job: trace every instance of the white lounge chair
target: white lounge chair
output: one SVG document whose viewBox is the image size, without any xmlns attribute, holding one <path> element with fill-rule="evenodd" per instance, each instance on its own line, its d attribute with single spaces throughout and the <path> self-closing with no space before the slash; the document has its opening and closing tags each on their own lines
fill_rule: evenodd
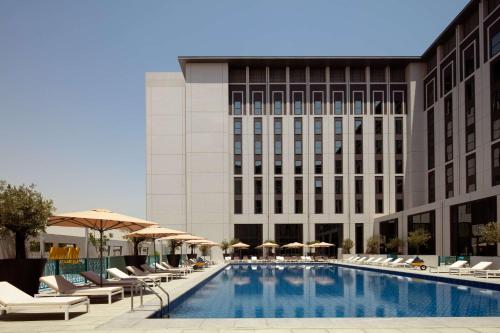
<svg viewBox="0 0 500 333">
<path fill-rule="evenodd" d="M 379 257 L 375 259 L 372 261 L 368 263 L 371 265 L 375 265 L 381 262 L 384 258 L 385 257 Z"/>
<path fill-rule="evenodd" d="M 379 266 L 386 266 L 392 262 L 393 262 L 394 259 L 392 258 L 388 258 L 384 259 L 384 260 L 377 263 L 373 263 L 376 265 Z"/>
<path fill-rule="evenodd" d="M 172 266 L 167 262 L 162 261 L 160 264 L 162 266 L 170 270 L 175 270 L 182 271 L 188 273 L 192 273 L 193 271 L 193 269 L 191 267 L 185 266 L 174 267 Z"/>
<path fill-rule="evenodd" d="M 404 259 L 402 258 L 398 258 L 393 261 L 389 262 L 383 265 L 386 266 L 394 267 L 403 262 Z"/>
<path fill-rule="evenodd" d="M 48 309 L 63 310 L 64 312 L 64 316 L 65 320 L 69 320 L 69 310 L 75 307 L 82 305 L 86 306 L 86 312 L 89 311 L 89 298 L 84 296 L 76 297 L 62 297 L 40 298 L 33 297 L 25 293 L 11 284 L 5 281 L 0 281 L 0 313 L 4 312 L 8 313 L 18 311 L 34 310 L 38 311 L 41 309 L 46 310 L 46 312 L 53 312 Z"/>
<path fill-rule="evenodd" d="M 474 271 L 474 276 L 477 277 L 485 278 L 500 277 L 500 269 L 492 270 L 484 269 L 482 270 L 478 270 Z"/>
<path fill-rule="evenodd" d="M 155 269 L 147 264 L 142 264 L 141 266 L 142 270 L 146 273 L 153 274 L 164 273 L 170 273 L 172 278 L 179 278 L 184 276 L 183 272 L 177 271 L 171 271 L 165 268 L 159 264 L 155 262 L 156 272 Z"/>
<path fill-rule="evenodd" d="M 83 272 L 80 272 L 80 275 L 98 287 L 102 283 L 103 286 L 108 287 L 122 287 L 126 289 L 140 286 L 137 279 L 127 279 L 113 280 L 104 278 L 100 279 L 100 276 L 96 273 L 92 271 L 87 271 Z"/>
<path fill-rule="evenodd" d="M 367 257 L 362 257 L 352 263 L 359 264 L 363 264 L 367 259 Z"/>
<path fill-rule="evenodd" d="M 251 257 L 250 261 L 253 262 L 257 262 L 258 260 L 257 256 L 251 256 Z"/>
<path fill-rule="evenodd" d="M 59 296 L 63 295 L 66 296 L 84 296 L 91 297 L 108 296 L 108 304 L 112 304 L 112 297 L 116 295 L 121 295 L 122 300 L 124 297 L 124 291 L 123 287 L 98 287 L 78 286 L 65 279 L 62 275 L 55 275 L 53 276 L 44 276 L 39 278 L 40 282 L 44 283 L 50 288 L 56 292 L 54 293 L 43 293 L 36 295 L 40 297 Z"/>
<path fill-rule="evenodd" d="M 487 268 L 492 265 L 492 262 L 484 261 L 485 262 L 480 262 L 477 264 L 471 267 L 466 268 L 462 268 L 450 269 L 450 274 L 455 274 L 455 273 L 459 275 L 467 275 L 474 274 L 476 271 L 488 269 Z"/>
<path fill-rule="evenodd" d="M 281 262 L 285 260 L 283 256 L 276 256 L 276 261 Z"/>
<path fill-rule="evenodd" d="M 410 258 L 403 262 L 396 262 L 398 263 L 393 262 L 392 266 L 390 263 L 390 266 L 395 267 L 401 267 L 406 268 L 410 267 L 414 260 L 414 258 Z"/>
<path fill-rule="evenodd" d="M 442 266 L 436 266 L 428 267 L 430 273 L 448 273 L 453 269 L 462 268 L 466 263 L 467 265 L 467 261 L 463 260 L 460 260 L 455 262 L 450 265 Z"/>
<path fill-rule="evenodd" d="M 150 283 L 154 285 L 159 285 L 161 282 L 161 277 L 153 276 L 141 276 L 129 275 L 117 268 L 108 268 L 107 271 L 109 274 L 115 278 L 127 280 L 128 279 L 133 279 L 142 280 L 143 282 Z"/>
<path fill-rule="evenodd" d="M 356 258 L 356 256 L 351 256 L 351 257 L 345 259 L 341 259 L 337 261 L 346 262 L 352 260 Z"/>
<path fill-rule="evenodd" d="M 375 257 L 371 257 L 369 258 L 364 262 L 362 263 L 364 264 L 368 264 L 372 263 L 375 259 Z"/>
<path fill-rule="evenodd" d="M 188 271 L 184 269 L 167 268 L 162 265 L 158 263 L 155 263 L 155 266 L 158 272 L 164 272 L 173 274 L 174 277 L 184 277 L 187 275 Z M 147 271 L 154 272 L 152 268 L 151 268 Z"/>
<path fill-rule="evenodd" d="M 140 269 L 135 266 L 126 266 L 126 269 L 135 276 L 150 277 L 154 277 L 165 278 L 167 283 L 170 280 L 168 279 L 173 277 L 171 273 L 149 273 L 144 271 Z"/>
</svg>

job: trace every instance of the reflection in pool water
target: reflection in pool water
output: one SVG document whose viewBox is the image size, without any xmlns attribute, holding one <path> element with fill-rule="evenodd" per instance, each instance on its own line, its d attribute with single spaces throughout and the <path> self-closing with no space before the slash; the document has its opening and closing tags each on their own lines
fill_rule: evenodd
<svg viewBox="0 0 500 333">
<path fill-rule="evenodd" d="M 500 292 L 381 273 L 327 265 L 234 265 L 222 271 L 191 295 L 184 300 L 171 311 L 171 318 L 277 318 L 300 317 L 421 317 L 450 316 L 500 316 Z"/>
</svg>

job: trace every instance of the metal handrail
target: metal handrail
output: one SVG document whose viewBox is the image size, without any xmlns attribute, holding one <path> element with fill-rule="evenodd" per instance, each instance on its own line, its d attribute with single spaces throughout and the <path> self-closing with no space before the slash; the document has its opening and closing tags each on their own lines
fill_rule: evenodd
<svg viewBox="0 0 500 333">
<path fill-rule="evenodd" d="M 149 284 L 142 280 L 138 280 L 154 294 L 160 299 L 160 317 L 162 318 L 164 317 L 163 310 L 163 300 L 162 298 Z M 160 283 L 155 283 L 157 282 L 152 279 L 151 280 L 147 280 L 151 282 L 163 292 L 167 297 L 167 316 L 169 319 L 170 313 L 170 296 L 168 292 L 160 286 Z"/>
</svg>

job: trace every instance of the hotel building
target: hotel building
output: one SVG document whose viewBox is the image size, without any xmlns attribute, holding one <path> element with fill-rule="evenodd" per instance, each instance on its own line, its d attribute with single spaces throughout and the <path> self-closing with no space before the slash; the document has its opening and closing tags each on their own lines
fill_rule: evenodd
<svg viewBox="0 0 500 333">
<path fill-rule="evenodd" d="M 500 184 L 500 0 L 471 1 L 420 57 L 179 57 L 181 73 L 146 73 L 147 159 L 147 218 L 173 228 L 180 229 L 218 241 L 235 238 L 254 246 L 268 239 L 280 244 L 318 240 L 334 243 L 338 247 L 347 237 L 354 241 L 354 253 L 365 252 L 367 239 L 379 234 L 384 242 L 394 238 L 406 239 L 409 232 L 424 228 L 432 237 L 420 253 L 443 255 L 498 255 L 497 245 L 481 244 L 478 230 L 480 225 L 499 220 Z M 416 252 L 405 244 L 403 253 Z M 383 244 L 379 251 L 387 252 Z"/>
</svg>

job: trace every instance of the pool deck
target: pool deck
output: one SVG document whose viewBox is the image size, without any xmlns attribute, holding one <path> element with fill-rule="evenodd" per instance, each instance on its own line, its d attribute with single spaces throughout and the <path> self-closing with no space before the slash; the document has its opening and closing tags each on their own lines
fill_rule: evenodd
<svg viewBox="0 0 500 333">
<path fill-rule="evenodd" d="M 110 305 L 106 302 L 92 303 L 89 313 L 75 313 L 71 315 L 69 321 L 64 321 L 62 313 L 52 314 L 31 314 L 19 313 L 7 315 L 0 320 L 0 333 L 7 333 L 70 332 L 75 333 L 105 332 L 180 333 L 195 333 L 199 332 L 216 333 L 228 333 L 232 332 L 245 333 L 350 333 L 394 333 L 409 332 L 416 333 L 444 332 L 455 333 L 487 333 L 500 332 L 500 317 L 408 318 L 311 318 L 217 319 L 148 319 L 148 317 L 159 309 L 159 302 L 155 295 L 144 295 L 144 308 L 136 307 L 136 311 L 130 313 L 130 299 L 119 300 Z M 201 272 L 190 274 L 187 278 L 175 280 L 163 285 L 173 299 L 178 297 L 196 285 L 224 268 L 227 264 L 219 264 L 208 268 Z M 465 280 L 479 281 L 500 284 L 500 279 L 481 279 L 468 276 L 459 278 Z M 437 275 L 430 273 L 407 270 L 395 269 L 395 271 L 408 271 L 422 274 L 424 278 L 426 274 Z M 389 273 L 394 270 L 387 268 L 381 268 Z M 139 297 L 135 298 L 135 305 L 139 305 Z M 449 276 L 449 274 L 440 273 L 440 275 Z"/>
</svg>

